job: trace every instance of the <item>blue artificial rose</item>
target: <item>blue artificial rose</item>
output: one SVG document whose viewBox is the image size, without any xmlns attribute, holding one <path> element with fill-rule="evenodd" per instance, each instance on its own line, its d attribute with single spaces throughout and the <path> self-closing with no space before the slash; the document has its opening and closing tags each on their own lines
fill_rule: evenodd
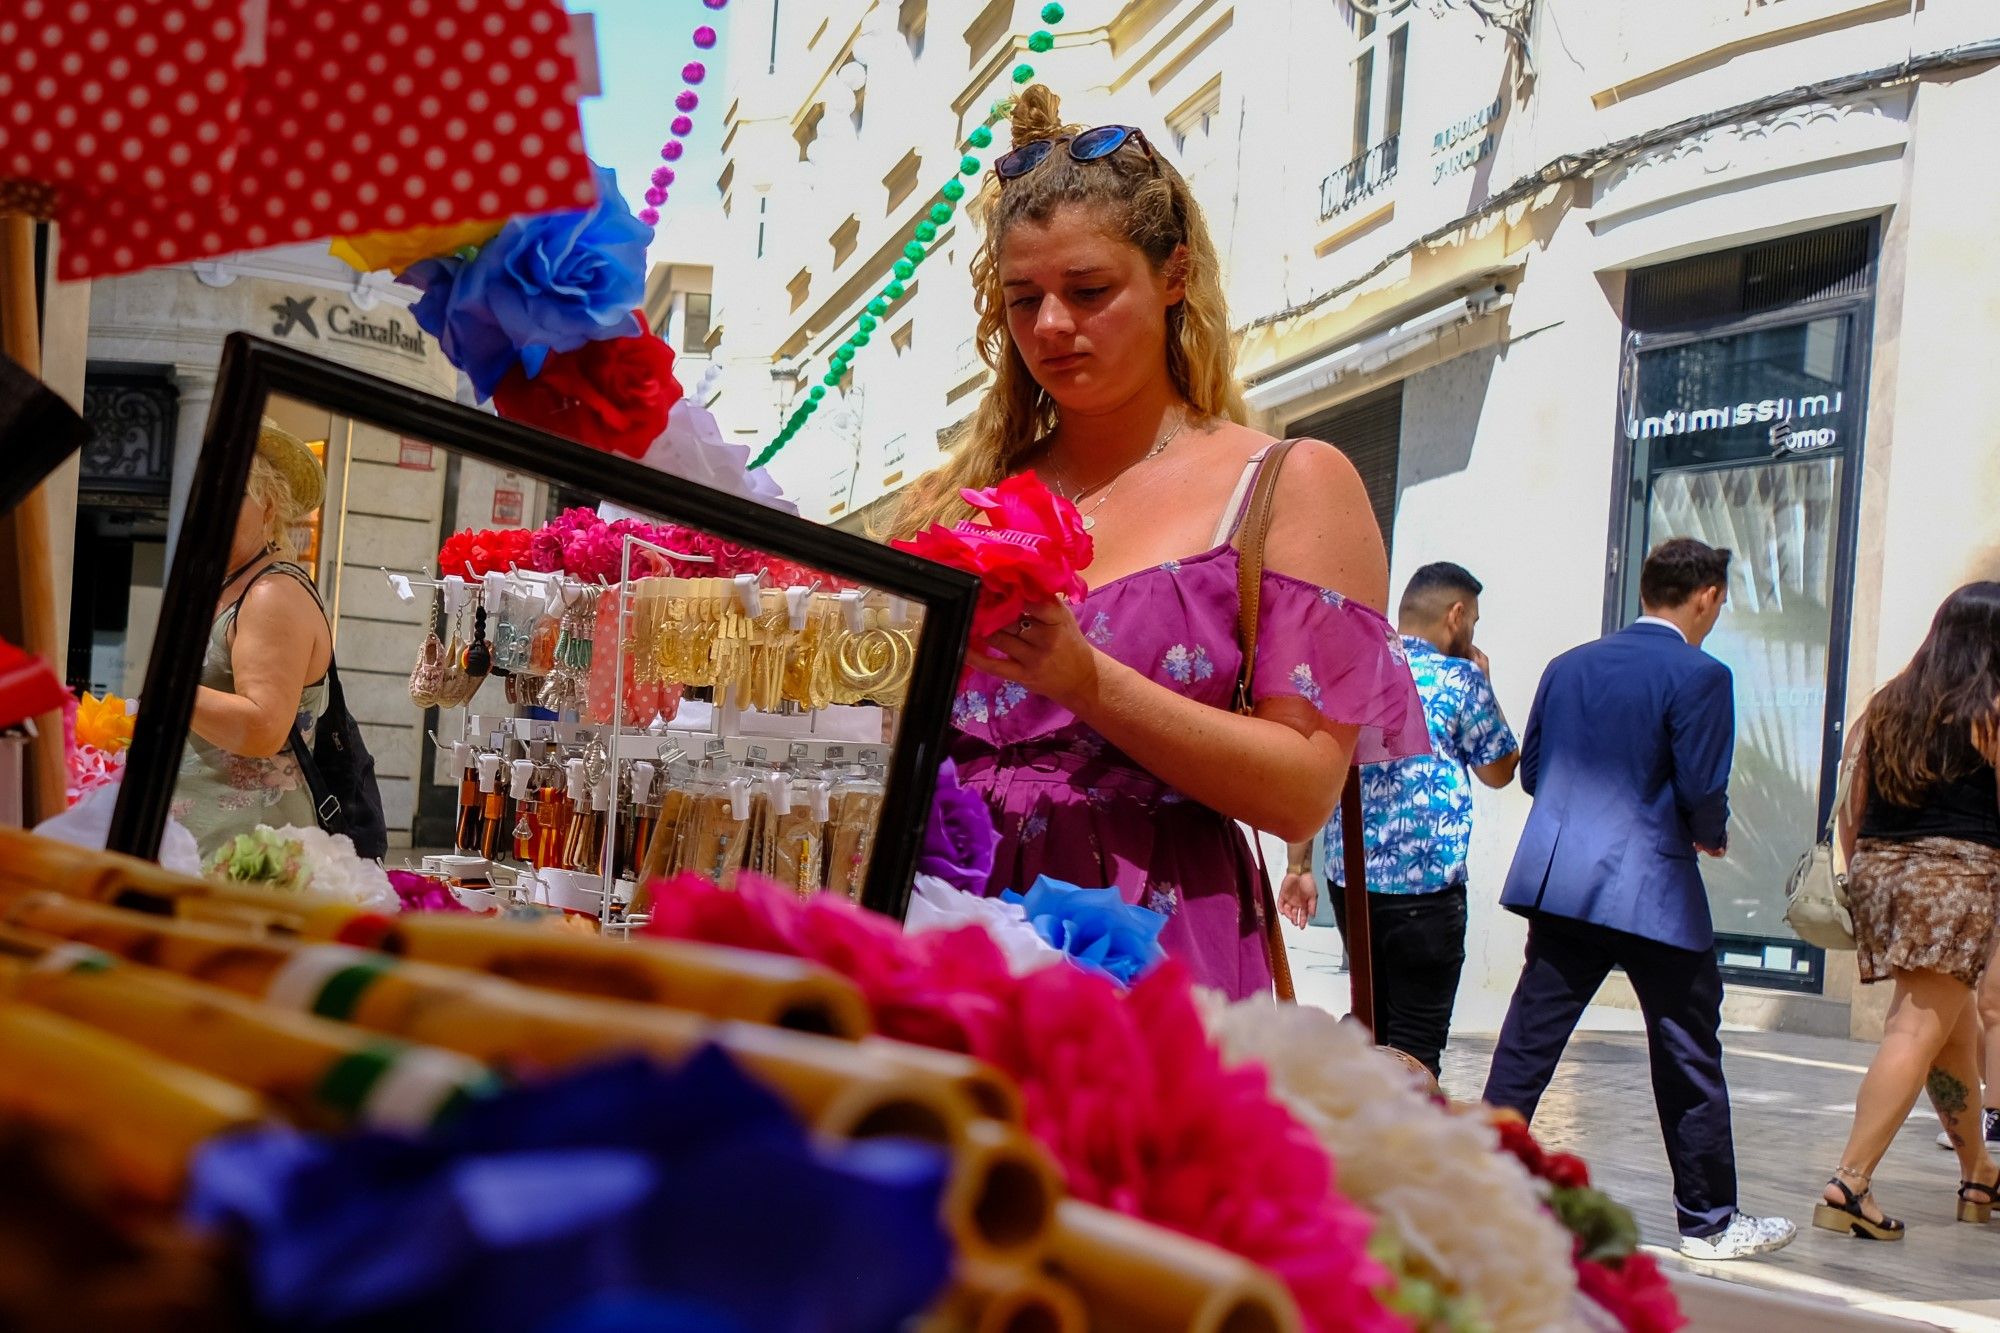
<svg viewBox="0 0 2000 1333">
<path fill-rule="evenodd" d="M 1102 972 L 1128 986 L 1165 958 L 1158 939 L 1167 917 L 1146 908 L 1124 902 L 1115 888 L 1088 890 L 1042 875 L 1025 896 L 1008 889 L 1001 897 L 1007 902 L 1020 904 L 1040 937 L 1081 965 Z"/>
<path fill-rule="evenodd" d="M 600 200 L 593 208 L 514 217 L 470 259 L 450 256 L 422 260 L 406 269 L 398 280 L 424 290 L 412 313 L 418 325 L 438 338 L 447 357 L 466 374 L 483 402 L 517 361 L 532 378 L 551 353 L 571 351 L 592 340 L 624 338 L 644 331 L 634 311 L 643 303 L 647 248 L 653 232 L 629 213 L 610 169 L 596 169 Z"/>
</svg>

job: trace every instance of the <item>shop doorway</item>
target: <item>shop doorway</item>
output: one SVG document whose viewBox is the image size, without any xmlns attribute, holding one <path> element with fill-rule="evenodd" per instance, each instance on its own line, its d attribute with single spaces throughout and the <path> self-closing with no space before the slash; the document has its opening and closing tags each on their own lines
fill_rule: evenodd
<svg viewBox="0 0 2000 1333">
<path fill-rule="evenodd" d="M 1690 536 L 1733 551 L 1729 605 L 1705 649 L 1730 666 L 1735 678 L 1736 728 L 1729 855 L 1704 867 L 1724 977 L 1741 982 L 1817 993 L 1823 987 L 1823 953 L 1797 939 L 1783 921 L 1786 877 L 1825 824 L 1842 738 L 1854 520 L 1864 423 L 1875 248 L 1875 228 L 1870 222 L 1641 271 L 1630 278 L 1621 400 L 1621 498 L 1615 509 L 1606 627 L 1625 625 L 1638 615 L 1638 575 L 1646 550 L 1671 537 Z"/>
</svg>

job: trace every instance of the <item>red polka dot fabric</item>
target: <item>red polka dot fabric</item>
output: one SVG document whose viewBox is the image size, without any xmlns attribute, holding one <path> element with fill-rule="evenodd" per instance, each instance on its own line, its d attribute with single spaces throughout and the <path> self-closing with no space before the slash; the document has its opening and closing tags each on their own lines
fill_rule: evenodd
<svg viewBox="0 0 2000 1333">
<path fill-rule="evenodd" d="M 577 80 L 568 16 L 559 0 L 11 0 L 0 13 L 0 197 L 59 222 L 64 278 L 100 276 L 339 234 L 407 228 L 589 205 L 596 194 L 577 115 Z"/>
</svg>

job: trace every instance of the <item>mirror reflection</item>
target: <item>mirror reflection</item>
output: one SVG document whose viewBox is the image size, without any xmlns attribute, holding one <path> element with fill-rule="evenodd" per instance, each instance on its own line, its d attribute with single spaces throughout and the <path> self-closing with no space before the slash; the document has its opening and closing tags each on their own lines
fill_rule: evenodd
<svg viewBox="0 0 2000 1333">
<path fill-rule="evenodd" d="M 622 925 L 647 908 L 638 884 L 687 871 L 725 881 L 751 870 L 805 893 L 861 894 L 881 817 L 885 772 L 916 660 L 923 608 L 907 600 L 750 548 L 292 398 L 269 400 L 203 651 L 201 679 L 170 809 L 208 864 L 257 851 L 286 828 L 346 833 L 362 855 L 423 874 L 478 908 L 535 903 Z"/>
</svg>

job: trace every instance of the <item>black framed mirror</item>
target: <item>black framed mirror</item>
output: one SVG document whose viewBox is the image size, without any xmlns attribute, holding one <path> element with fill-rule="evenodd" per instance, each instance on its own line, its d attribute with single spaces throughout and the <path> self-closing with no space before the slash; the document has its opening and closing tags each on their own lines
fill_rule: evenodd
<svg viewBox="0 0 2000 1333">
<path fill-rule="evenodd" d="M 743 849 L 707 828 L 663 868 L 766 870 L 781 858 L 777 815 L 804 809 L 819 841 L 782 864 L 803 893 L 814 875 L 873 909 L 901 918 L 918 854 L 977 593 L 976 579 L 906 554 L 245 333 L 227 339 L 110 829 L 109 848 L 154 860 L 170 815 L 189 825 L 204 852 L 253 825 L 310 822 L 315 805 L 270 718 L 243 701 L 300 692 L 299 714 L 326 717 L 329 655 L 357 733 L 374 756 L 391 867 L 436 854 L 479 854 L 540 869 L 550 854 L 538 814 L 565 800 L 605 813 L 591 872 L 611 885 L 643 879 L 649 797 L 665 790 L 670 766 L 739 820 L 753 806 L 764 841 Z M 325 613 L 296 622 L 234 624 L 245 578 L 261 587 L 280 561 Z M 541 557 L 581 527 L 593 532 L 589 570 L 569 558 L 466 559 L 465 529 L 537 536 Z M 317 505 L 258 526 L 277 511 L 257 497 L 280 483 Z M 618 649 L 591 667 L 590 641 L 615 634 Z M 611 512 L 655 526 L 599 529 Z M 629 821 L 622 843 L 611 831 L 622 803 Z M 847 826 L 828 806 L 866 812 Z M 562 776 L 582 763 L 582 790 Z M 475 826 L 467 846 L 466 792 Z"/>
</svg>

